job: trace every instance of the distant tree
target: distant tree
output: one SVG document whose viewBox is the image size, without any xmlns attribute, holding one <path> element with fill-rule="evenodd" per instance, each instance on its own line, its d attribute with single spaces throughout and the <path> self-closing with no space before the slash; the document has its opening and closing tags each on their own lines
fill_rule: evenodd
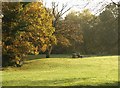
<svg viewBox="0 0 120 88">
<path fill-rule="evenodd" d="M 97 44 L 99 47 L 100 45 L 99 50 L 99 51 L 103 52 L 107 54 L 117 54 L 118 37 L 118 11 L 116 6 L 112 4 L 108 4 L 110 5 L 106 6 L 105 11 L 104 11 L 99 15 L 100 23 L 98 24 L 98 28 L 96 34 L 96 40 L 98 41 Z"/>
<path fill-rule="evenodd" d="M 113 4 L 119 7 L 120 7 L 120 1 L 116 2 L 115 2 L 112 0 L 111 0 Z"/>
<path fill-rule="evenodd" d="M 56 46 L 59 51 L 58 51 L 55 49 L 54 49 L 55 51 L 63 53 L 62 51 L 67 52 L 73 51 L 75 50 L 79 52 L 81 52 L 85 54 L 101 54 L 99 55 L 108 54 L 117 54 L 118 38 L 118 27 L 119 21 L 118 23 L 119 18 L 118 14 L 119 8 L 117 3 L 115 4 L 109 3 L 111 4 L 106 5 L 102 11 L 98 16 L 93 15 L 88 9 L 83 10 L 81 13 L 77 12 L 70 13 L 62 20 L 58 20 L 58 23 L 56 25 L 56 32 L 54 33 L 58 34 L 55 36 L 58 38 L 58 45 Z M 61 39 L 63 40 L 61 36 L 59 37 L 56 36 L 58 35 L 62 35 L 63 37 L 68 38 L 66 39 L 70 42 L 67 44 L 73 44 L 70 46 L 74 47 L 74 49 L 70 47 L 70 50 L 69 48 L 65 48 L 64 45 L 60 44 L 60 40 L 59 39 Z M 78 41 L 78 39 L 76 39 L 77 33 L 81 33 L 78 35 L 82 35 L 82 39 L 83 43 L 79 43 L 74 41 L 69 40 L 73 38 L 69 36 L 71 36 Z M 76 34 L 75 35 L 75 36 L 72 35 Z M 65 41 L 64 43 L 66 44 Z M 61 47 L 63 48 L 58 48 Z M 58 24 L 60 25 L 57 25 Z M 75 30 L 72 30 L 73 29 Z M 80 39 L 80 36 L 79 37 Z"/>
<path fill-rule="evenodd" d="M 57 44 L 65 46 L 63 45 L 68 46 L 70 45 L 70 43 L 69 39 L 70 38 L 74 39 L 72 38 L 76 39 L 74 38 L 75 36 L 77 34 L 73 33 L 73 31 L 76 32 L 74 31 L 78 32 L 77 31 L 73 29 L 74 30 L 70 30 L 73 28 L 73 26 L 74 26 L 75 27 L 73 22 L 72 24 L 74 25 L 72 26 L 71 24 L 71 28 L 72 27 L 71 29 L 69 29 L 70 27 L 70 23 L 67 23 L 71 21 L 70 20 L 68 21 L 64 21 L 62 18 L 62 16 L 72 9 L 74 6 L 79 6 L 77 5 L 73 5 L 70 7 L 69 8 L 67 2 L 66 4 L 62 4 L 62 8 L 60 9 L 58 9 L 59 5 L 60 4 L 56 2 L 52 2 L 51 10 L 51 14 L 52 13 L 54 17 L 53 22 L 53 27 L 55 27 L 55 32 L 54 33 L 58 41 L 58 43 Z M 72 31 L 72 35 L 71 35 L 70 31 Z M 85 8 L 88 4 L 88 2 L 86 6 L 85 4 Z M 69 27 L 67 27 L 68 24 Z M 78 27 L 77 25 L 76 29 Z M 69 36 L 69 37 L 68 39 L 68 34 Z M 50 47 L 51 49 L 53 48 L 51 47 Z M 64 28 L 63 26 L 64 24 Z M 64 45 L 63 43 L 64 41 Z M 74 37 L 73 36 L 74 34 Z"/>
<path fill-rule="evenodd" d="M 89 10 L 85 10 L 81 13 L 79 14 L 81 27 L 83 35 L 83 42 L 81 46 L 82 51 L 86 54 L 102 54 L 100 55 L 107 54 L 117 54 L 118 35 L 118 23 L 117 25 L 118 19 L 117 21 L 118 17 L 118 12 L 116 11 L 118 11 L 116 6 L 112 4 L 110 4 L 106 6 L 104 11 L 98 16 L 95 16 L 90 13 Z"/>
<path fill-rule="evenodd" d="M 92 54 L 92 49 L 94 49 L 93 46 L 94 48 L 94 43 L 95 39 L 94 41 L 95 35 L 95 33 L 96 29 L 94 28 L 98 21 L 99 21 L 97 17 L 91 13 L 88 9 L 83 10 L 81 13 L 78 13 L 78 20 L 81 27 L 81 29 L 83 37 L 83 43 L 82 43 L 80 48 L 79 49 L 85 54 L 89 54 L 91 52 Z"/>
<path fill-rule="evenodd" d="M 120 1 L 116 2 L 115 2 L 112 0 L 111 0 L 113 4 L 117 6 L 118 8 L 117 7 L 118 11 L 117 9 L 118 13 L 118 28 L 120 28 L 120 15 L 119 17 L 120 13 Z M 120 50 L 120 47 L 118 47 L 118 53 L 120 56 L 120 52 L 119 54 Z M 120 34 L 120 30 L 118 30 L 118 36 Z M 118 45 L 120 45 L 120 41 L 118 41 Z M 118 40 L 120 40 L 120 37 L 118 37 Z"/>
<path fill-rule="evenodd" d="M 63 42 L 65 40 L 66 43 L 66 40 L 67 40 L 67 43 L 66 44 L 68 43 L 68 40 L 63 36 L 62 35 L 59 35 L 57 34 L 57 31 L 59 31 L 59 34 L 60 34 L 60 31 L 59 30 L 57 30 L 56 26 L 57 26 L 59 21 L 59 22 L 61 17 L 73 7 L 73 6 L 69 7 L 69 8 L 67 8 L 68 5 L 67 4 L 63 4 L 62 7 L 60 10 L 58 10 L 59 3 L 53 2 L 51 4 L 52 4 L 51 9 L 48 9 L 48 12 L 51 12 L 51 13 L 53 15 L 54 18 L 53 18 L 52 25 L 55 28 L 55 31 L 54 34 L 55 34 L 55 36 L 57 37 L 57 41 L 59 36 L 59 39 L 60 39 L 59 42 L 60 42 L 60 40 L 62 40 L 61 42 Z M 52 46 L 50 46 L 47 48 L 46 56 L 48 58 L 50 57 L 51 52 L 53 48 L 53 45 Z M 62 39 L 60 39 L 60 36 L 62 36 L 61 38 L 62 38 Z M 62 40 L 63 38 L 64 40 Z"/>
<path fill-rule="evenodd" d="M 73 12 L 69 13 L 68 15 L 66 15 L 65 19 L 58 21 L 58 23 L 56 25 L 56 35 L 57 33 L 56 37 L 58 41 L 57 45 L 54 47 L 57 47 L 59 50 L 58 52 L 61 53 L 59 52 L 64 53 L 68 53 L 72 52 L 71 53 L 77 50 L 77 46 L 75 49 L 76 44 L 79 43 L 83 42 L 83 37 L 81 31 L 81 27 L 79 22 L 78 17 L 76 13 L 77 12 Z M 59 49 L 58 46 L 62 48 Z M 53 50 L 57 51 L 56 49 Z M 70 49 L 70 50 L 68 49 L 69 47 Z M 65 51 L 63 52 L 60 51 Z"/>
</svg>

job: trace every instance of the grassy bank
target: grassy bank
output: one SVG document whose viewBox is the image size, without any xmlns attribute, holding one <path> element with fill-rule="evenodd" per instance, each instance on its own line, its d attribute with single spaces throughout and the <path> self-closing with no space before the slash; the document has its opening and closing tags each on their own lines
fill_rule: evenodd
<svg viewBox="0 0 120 88">
<path fill-rule="evenodd" d="M 24 66 L 23 66 L 19 68 L 15 68 L 9 67 L 4 69 L 2 73 L 3 81 L 3 86 L 77 86 L 83 85 L 82 86 L 90 85 L 94 86 L 107 85 L 116 85 L 118 80 L 118 57 L 116 56 L 104 56 L 102 57 L 90 57 L 81 59 L 65 58 L 45 58 L 30 60 L 25 62 Z"/>
</svg>

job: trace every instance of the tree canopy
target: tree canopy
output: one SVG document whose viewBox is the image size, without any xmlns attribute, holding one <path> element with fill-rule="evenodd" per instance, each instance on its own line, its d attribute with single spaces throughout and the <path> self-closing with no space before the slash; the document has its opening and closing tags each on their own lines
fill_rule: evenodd
<svg viewBox="0 0 120 88">
<path fill-rule="evenodd" d="M 97 55 L 108 55 L 108 54 L 117 54 L 118 51 L 117 49 L 118 48 L 117 46 L 118 46 L 118 8 L 116 7 L 116 5 L 113 4 L 110 4 L 106 6 L 105 10 L 100 15 L 96 16 L 91 13 L 88 9 L 86 9 L 81 12 L 72 12 L 72 13 L 70 13 L 65 18 L 64 20 L 61 21 L 65 22 L 64 24 L 61 23 L 61 25 L 59 25 L 61 27 L 62 30 L 65 30 L 61 32 L 59 32 L 60 31 L 60 28 L 58 29 L 58 33 L 62 33 L 63 32 L 63 34 L 62 35 L 66 36 L 69 40 L 71 37 L 70 36 L 73 36 L 73 38 L 76 39 L 71 41 L 71 43 L 72 45 L 68 47 L 64 47 L 62 45 L 59 44 L 59 45 L 56 46 L 57 48 L 59 48 L 59 51 L 57 51 L 57 49 L 55 49 L 53 50 L 53 53 L 63 53 L 63 52 L 60 51 L 64 51 L 64 53 L 72 53 L 74 50 L 75 52 L 80 52 L 81 54 L 97 54 Z M 76 38 L 77 37 L 77 33 L 79 37 L 80 38 L 82 39 L 81 42 L 78 42 L 79 39 Z M 67 34 L 67 32 L 66 33 L 64 31 L 70 31 L 70 32 L 68 32 L 68 34 Z M 68 38 L 67 35 L 70 35 Z M 67 25 L 66 25 L 66 22 L 67 22 Z M 64 29 L 64 26 L 65 26 L 65 29 Z M 59 48 L 59 47 L 62 47 L 62 48 Z M 64 35 L 64 33 L 66 34 Z M 75 36 L 73 36 L 75 34 Z"/>
<path fill-rule="evenodd" d="M 21 60 L 23 60 L 26 55 L 30 53 L 39 54 L 39 52 L 45 52 L 47 47 L 51 45 L 56 43 L 56 39 L 54 35 L 53 34 L 55 30 L 54 29 L 52 26 L 52 19 L 53 19 L 52 15 L 48 12 L 47 11 L 45 7 L 43 6 L 41 2 L 33 2 L 29 3 L 23 7 L 23 4 L 22 4 L 18 2 L 6 2 L 8 3 L 3 3 L 3 15 L 4 13 L 3 22 L 3 27 L 2 32 L 3 36 L 2 40 L 3 44 L 3 65 L 7 63 L 12 64 L 16 62 L 19 64 L 18 62 Z"/>
</svg>

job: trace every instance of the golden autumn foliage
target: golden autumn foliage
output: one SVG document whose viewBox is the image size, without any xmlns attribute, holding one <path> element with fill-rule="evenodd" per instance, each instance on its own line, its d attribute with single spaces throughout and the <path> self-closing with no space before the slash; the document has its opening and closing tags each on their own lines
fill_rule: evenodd
<svg viewBox="0 0 120 88">
<path fill-rule="evenodd" d="M 56 42 L 55 36 L 53 34 L 55 30 L 54 29 L 52 26 L 52 22 L 53 18 L 52 16 L 46 9 L 42 4 L 41 2 L 31 2 L 25 5 L 21 4 L 23 3 L 15 2 L 6 2 L 4 3 L 3 4 L 3 16 L 4 14 L 3 20 L 3 24 L 2 22 L 3 28 L 3 32 L 2 30 L 3 38 L 3 42 L 2 40 L 3 48 L 3 58 L 5 63 L 7 62 L 7 66 L 8 64 L 9 66 L 12 61 L 16 61 L 17 65 L 19 62 L 17 61 L 22 60 L 23 60 L 26 55 L 30 53 L 39 54 L 39 52 L 45 52 L 48 46 L 48 45 L 53 44 L 57 43 Z M 4 58 L 8 58 L 6 59 L 4 59 Z"/>
</svg>

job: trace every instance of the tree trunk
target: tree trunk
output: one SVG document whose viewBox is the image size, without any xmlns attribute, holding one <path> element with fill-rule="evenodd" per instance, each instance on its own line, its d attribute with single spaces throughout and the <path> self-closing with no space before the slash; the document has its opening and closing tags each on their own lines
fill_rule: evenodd
<svg viewBox="0 0 120 88">
<path fill-rule="evenodd" d="M 52 50 L 52 46 L 49 46 L 49 47 L 46 52 L 46 58 L 50 58 L 50 55 Z"/>
<path fill-rule="evenodd" d="M 50 55 L 53 48 L 52 44 L 51 47 L 50 45 L 46 51 L 46 58 L 50 58 Z M 56 27 L 57 19 L 59 18 L 56 18 L 56 19 L 52 21 L 52 25 L 55 29 Z M 54 33 L 55 33 L 55 32 L 54 31 Z"/>
<path fill-rule="evenodd" d="M 53 46 L 51 44 L 51 47 L 50 45 L 46 51 L 46 58 L 50 58 L 50 56 Z M 56 28 L 56 24 L 57 20 L 53 20 L 52 23 L 53 27 Z M 55 33 L 55 32 L 54 31 L 54 33 Z"/>
</svg>

